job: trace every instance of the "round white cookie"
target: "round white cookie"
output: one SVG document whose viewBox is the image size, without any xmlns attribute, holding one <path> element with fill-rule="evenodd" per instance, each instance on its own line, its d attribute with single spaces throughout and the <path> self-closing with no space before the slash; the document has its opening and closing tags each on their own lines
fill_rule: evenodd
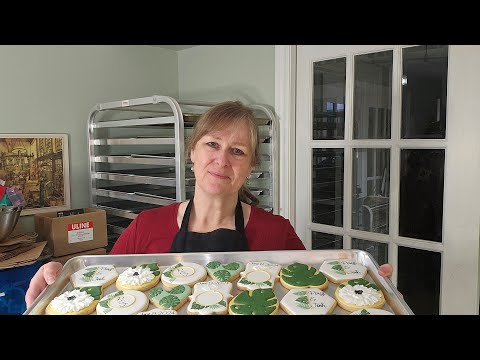
<svg viewBox="0 0 480 360">
<path fill-rule="evenodd" d="M 135 290 L 121 290 L 114 292 L 107 295 L 100 300 L 96 307 L 97 314 L 102 315 L 133 315 L 146 310 L 148 307 L 149 302 L 147 296 L 142 292 Z"/>
<path fill-rule="evenodd" d="M 194 285 L 193 295 L 189 296 L 190 302 L 187 309 L 188 314 L 195 315 L 203 315 L 226 314 L 228 310 L 228 303 L 231 297 L 232 286 L 231 282 L 211 281 L 206 282 L 200 282 Z"/>
<path fill-rule="evenodd" d="M 171 288 L 180 285 L 185 285 L 192 286 L 196 283 L 205 280 L 207 276 L 207 272 L 204 267 L 198 264 L 189 262 L 181 262 L 168 267 L 165 270 L 161 276 L 161 280 L 165 287 Z"/>
<path fill-rule="evenodd" d="M 144 264 L 137 266 L 128 268 L 118 276 L 116 283 L 116 287 L 120 290 L 125 290 L 129 289 L 131 290 L 146 291 L 157 285 L 160 279 L 161 272 L 159 267 L 157 263 L 150 263 L 148 264 Z"/>
<path fill-rule="evenodd" d="M 74 287 L 85 287 L 100 286 L 104 288 L 115 282 L 118 276 L 118 272 L 113 265 L 95 265 L 93 266 L 89 266 L 77 271 L 71 275 L 70 279 Z"/>
<path fill-rule="evenodd" d="M 102 288 L 99 286 L 93 286 L 95 287 L 75 288 L 70 291 L 67 291 L 56 297 L 50 302 L 45 311 L 49 315 L 88 315 L 95 311 L 95 308 L 102 296 Z"/>
<path fill-rule="evenodd" d="M 275 283 L 279 278 L 279 273 L 281 269 L 280 265 L 272 263 L 265 261 L 259 261 L 255 262 L 251 262 L 247 263 L 245 271 L 240 273 L 241 277 L 237 283 L 237 288 L 241 290 L 247 290 L 252 291 L 256 289 L 266 289 L 268 288 L 273 289 Z"/>
<path fill-rule="evenodd" d="M 335 298 L 337 301 L 339 306 L 346 310 L 351 312 L 368 308 L 381 308 L 385 303 L 385 299 L 382 291 L 375 285 L 364 279 L 358 279 L 350 280 L 339 285 L 335 292 Z"/>
<path fill-rule="evenodd" d="M 325 260 L 322 264 L 319 270 L 326 276 L 328 280 L 336 284 L 339 284 L 345 281 L 365 277 L 367 272 L 367 268 L 361 264 L 355 262 L 355 261 L 343 259 L 334 259 L 330 260 Z"/>
<path fill-rule="evenodd" d="M 281 308 L 289 315 L 324 315 L 331 314 L 336 306 L 337 301 L 318 288 L 309 288 L 307 289 L 292 289 L 283 297 L 280 303 Z"/>
<path fill-rule="evenodd" d="M 350 315 L 394 315 L 394 314 L 388 311 L 380 309 L 370 308 L 365 308 L 367 309 L 363 309 L 352 312 Z"/>
<path fill-rule="evenodd" d="M 156 309 L 152 309 L 152 310 L 141 312 L 140 312 L 136 315 L 176 315 L 178 314 L 177 311 L 173 310 L 166 310 Z"/>
</svg>

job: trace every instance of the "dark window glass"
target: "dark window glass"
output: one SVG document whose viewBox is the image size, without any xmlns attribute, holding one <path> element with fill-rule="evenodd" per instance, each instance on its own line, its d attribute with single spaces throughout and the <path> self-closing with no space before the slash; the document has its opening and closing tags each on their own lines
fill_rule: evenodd
<svg viewBox="0 0 480 360">
<path fill-rule="evenodd" d="M 443 197 L 444 187 L 444 172 L 445 150 L 441 149 L 410 149 L 401 151 L 400 192 L 399 235 L 412 238 L 430 240 L 440 242 L 442 241 Z"/>
<path fill-rule="evenodd" d="M 331 60 L 315 62 L 313 69 L 313 115 L 313 140 L 344 139 L 345 117 L 345 93 L 346 71 L 346 58 L 340 58 Z"/>
<path fill-rule="evenodd" d="M 416 315 L 439 315 L 440 280 L 441 268 L 441 253 L 398 246 L 398 289 L 404 297 L 404 299 Z"/>
<path fill-rule="evenodd" d="M 313 149 L 312 164 L 312 222 L 337 226 L 343 226 L 343 190 L 344 168 L 344 149 L 323 148 L 321 149 Z"/>
<path fill-rule="evenodd" d="M 378 264 L 380 265 L 388 263 L 388 244 L 372 241 L 352 238 L 352 249 L 356 249 L 363 250 L 371 254 Z"/>
<path fill-rule="evenodd" d="M 393 50 L 386 51 L 355 56 L 355 64 L 354 75 L 355 79 L 354 90 L 354 126 L 353 135 L 355 139 L 390 139 L 391 135 L 391 115 L 392 93 L 392 78 Z"/>
<path fill-rule="evenodd" d="M 402 138 L 410 139 L 413 138 L 435 138 L 440 139 L 445 138 L 446 118 L 447 81 L 448 59 L 448 45 L 423 45 L 403 49 L 402 106 L 402 113 L 401 132 Z"/>
<path fill-rule="evenodd" d="M 335 235 L 318 232 L 312 232 L 312 250 L 316 250 L 339 249 L 343 249 L 343 237 L 339 235 Z"/>
</svg>

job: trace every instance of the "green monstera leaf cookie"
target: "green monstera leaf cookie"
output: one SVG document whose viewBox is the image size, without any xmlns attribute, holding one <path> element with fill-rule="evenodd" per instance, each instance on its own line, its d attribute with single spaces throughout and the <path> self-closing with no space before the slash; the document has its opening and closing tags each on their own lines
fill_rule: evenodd
<svg viewBox="0 0 480 360">
<path fill-rule="evenodd" d="M 191 293 L 191 288 L 187 285 L 179 285 L 171 289 L 167 289 L 162 287 L 156 287 L 151 289 L 148 293 L 148 297 L 151 303 L 157 307 L 161 309 L 168 310 L 177 310 L 187 301 L 188 297 Z"/>
<path fill-rule="evenodd" d="M 256 289 L 252 291 L 245 290 L 231 300 L 229 307 L 229 314 L 236 315 L 275 315 L 278 311 L 279 303 L 271 287 L 266 289 Z"/>
<path fill-rule="evenodd" d="M 305 288 L 309 287 L 313 288 L 317 288 L 323 291 L 328 285 L 328 281 L 324 275 L 318 270 L 305 264 L 299 263 L 294 263 L 281 270 L 280 275 L 280 281 L 284 287 L 288 289 Z"/>
<path fill-rule="evenodd" d="M 244 264 L 240 262 L 232 262 L 227 264 L 223 264 L 218 261 L 213 261 L 206 264 L 207 271 L 210 277 L 215 280 L 220 281 L 224 281 L 231 282 L 240 276 L 240 272 L 244 270 L 245 268 Z"/>
</svg>

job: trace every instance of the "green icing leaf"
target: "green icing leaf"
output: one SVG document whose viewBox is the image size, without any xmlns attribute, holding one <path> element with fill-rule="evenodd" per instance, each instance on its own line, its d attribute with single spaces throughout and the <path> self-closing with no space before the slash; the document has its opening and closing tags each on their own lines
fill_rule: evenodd
<svg viewBox="0 0 480 360">
<path fill-rule="evenodd" d="M 331 264 L 329 265 L 334 264 L 340 264 L 340 262 L 335 260 L 335 261 L 328 262 L 328 264 Z"/>
<path fill-rule="evenodd" d="M 193 302 L 191 308 L 191 309 L 200 310 L 205 308 L 206 307 L 197 303 L 198 302 Z"/>
<path fill-rule="evenodd" d="M 175 287 L 172 290 L 168 291 L 170 294 L 181 294 L 185 292 L 186 288 L 184 285 L 179 285 Z"/>
<path fill-rule="evenodd" d="M 307 292 L 305 291 L 299 291 L 297 292 L 292 293 L 295 295 L 303 296 L 307 294 Z"/>
<path fill-rule="evenodd" d="M 253 284 L 253 282 L 251 282 L 245 278 L 242 278 L 239 282 L 246 285 Z"/>
<path fill-rule="evenodd" d="M 231 275 L 229 271 L 225 270 L 217 270 L 212 274 L 214 278 L 220 281 L 228 281 Z"/>
<path fill-rule="evenodd" d="M 152 298 L 156 297 L 161 294 L 165 290 L 161 289 L 163 288 L 157 287 L 149 290 L 149 297 Z"/>
<path fill-rule="evenodd" d="M 300 287 L 315 286 L 319 286 L 323 284 L 327 281 L 324 275 L 319 271 L 313 267 L 310 267 L 307 265 L 299 263 L 294 263 L 285 268 L 281 272 L 281 279 L 286 283 L 293 286 Z"/>
<path fill-rule="evenodd" d="M 295 301 L 302 303 L 307 304 L 309 303 L 308 298 L 307 296 L 302 296 L 300 297 L 295 299 Z"/>
<path fill-rule="evenodd" d="M 358 285 L 362 285 L 368 288 L 376 289 L 378 292 L 379 288 L 377 285 L 371 283 L 365 279 L 361 278 L 356 278 L 358 279 L 353 279 L 348 281 L 348 284 L 352 286 Z"/>
<path fill-rule="evenodd" d="M 363 309 L 362 309 L 360 313 L 360 315 L 370 315 L 370 314 L 367 310 Z"/>
<path fill-rule="evenodd" d="M 247 291 L 243 291 L 233 299 L 230 307 L 233 312 L 237 314 L 248 315 L 268 315 L 272 313 L 277 309 L 278 301 L 272 289 L 256 289 L 251 292 Z"/>
<path fill-rule="evenodd" d="M 75 288 L 81 291 L 84 291 L 90 295 L 96 300 L 98 300 L 101 298 L 102 292 L 102 287 L 100 286 L 93 286 L 91 287 Z"/>
<path fill-rule="evenodd" d="M 165 297 L 161 299 L 160 299 L 158 303 L 163 307 L 167 309 L 172 309 L 177 306 L 180 302 L 180 300 L 177 296 L 173 295 L 169 295 Z"/>
<path fill-rule="evenodd" d="M 272 283 L 270 281 L 266 281 L 262 283 L 266 285 L 268 285 L 266 286 L 272 287 Z"/>
<path fill-rule="evenodd" d="M 226 307 L 227 305 L 225 300 L 221 300 L 219 303 L 219 305 Z"/>
<path fill-rule="evenodd" d="M 311 308 L 310 304 L 300 303 L 295 305 L 297 305 L 297 307 L 307 310 Z"/>
<path fill-rule="evenodd" d="M 240 264 L 236 262 L 231 262 L 233 263 L 226 264 L 224 267 L 226 270 L 235 271 L 239 269 L 240 268 Z"/>
<path fill-rule="evenodd" d="M 218 261 L 214 261 L 210 262 L 205 266 L 209 269 L 214 269 L 220 266 L 222 264 Z"/>
</svg>

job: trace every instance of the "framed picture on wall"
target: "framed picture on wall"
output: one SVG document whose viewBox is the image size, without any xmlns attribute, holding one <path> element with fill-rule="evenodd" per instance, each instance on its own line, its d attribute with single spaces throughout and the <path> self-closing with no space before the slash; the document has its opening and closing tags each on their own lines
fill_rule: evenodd
<svg viewBox="0 0 480 360">
<path fill-rule="evenodd" d="M 36 213 L 66 210 L 71 208 L 70 200 L 68 140 L 68 134 L 0 134 L 0 179 L 5 180 L 5 186 L 20 188 L 23 194 L 26 204 L 20 215 L 31 215 Z"/>
</svg>

